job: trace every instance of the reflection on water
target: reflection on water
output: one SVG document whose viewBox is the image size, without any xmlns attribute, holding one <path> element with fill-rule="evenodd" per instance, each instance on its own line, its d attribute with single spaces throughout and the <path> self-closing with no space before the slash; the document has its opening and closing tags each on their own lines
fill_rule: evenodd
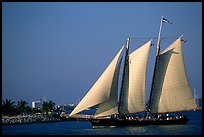
<svg viewBox="0 0 204 137">
<path fill-rule="evenodd" d="M 12 125 L 2 126 L 2 131 L 3 135 L 56 135 L 202 135 L 202 111 L 197 111 L 199 112 L 191 113 L 186 114 L 189 116 L 191 120 L 186 124 L 182 125 L 160 125 L 140 126 L 118 127 L 94 128 L 92 128 L 91 122 L 87 121 L 71 121 L 63 122 L 34 124 L 16 125 Z"/>
<path fill-rule="evenodd" d="M 195 126 L 193 125 L 151 125 L 149 126 L 137 126 L 131 127 L 133 126 L 125 127 L 118 127 L 108 128 L 110 127 L 105 128 L 89 129 L 87 129 L 90 135 L 95 134 L 95 135 L 100 134 L 107 135 L 111 134 L 109 135 L 193 135 L 201 135 L 202 133 L 202 128 L 195 128 Z"/>
</svg>

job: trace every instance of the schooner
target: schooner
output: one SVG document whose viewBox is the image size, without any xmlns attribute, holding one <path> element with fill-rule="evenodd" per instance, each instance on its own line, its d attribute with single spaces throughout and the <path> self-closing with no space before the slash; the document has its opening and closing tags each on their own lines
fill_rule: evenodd
<svg viewBox="0 0 204 137">
<path fill-rule="evenodd" d="M 162 16 L 160 26 L 157 45 L 157 49 L 154 70 L 148 106 L 147 109 L 145 104 L 146 88 L 146 79 L 147 65 L 149 57 L 150 48 L 152 40 L 150 40 L 131 53 L 129 51 L 130 38 L 127 39 L 126 45 L 122 46 L 114 58 L 99 78 L 80 102 L 74 109 L 69 116 L 70 117 L 84 110 L 93 106 L 98 105 L 98 107 L 93 117 L 89 119 L 93 126 L 113 126 L 136 125 L 165 124 L 182 124 L 188 122 L 189 118 L 185 116 L 175 117 L 169 117 L 166 119 L 162 119 L 157 116 L 160 114 L 166 114 L 172 112 L 180 112 L 190 110 L 194 110 L 196 106 L 189 84 L 186 73 L 182 52 L 182 38 L 180 37 L 176 39 L 173 43 L 160 53 L 161 32 L 163 23 L 169 23 L 169 21 Z M 125 51 L 125 56 L 123 68 L 122 79 L 120 92 L 118 101 L 118 93 L 119 75 L 122 63 L 122 59 L 121 54 L 124 49 Z M 147 112 L 147 118 L 139 118 L 126 117 L 130 114 L 136 114 L 140 112 Z"/>
</svg>

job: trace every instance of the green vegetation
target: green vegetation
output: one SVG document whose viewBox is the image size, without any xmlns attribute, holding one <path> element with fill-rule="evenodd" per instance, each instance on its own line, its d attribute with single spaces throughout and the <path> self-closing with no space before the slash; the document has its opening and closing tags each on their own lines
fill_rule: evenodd
<svg viewBox="0 0 204 137">
<path fill-rule="evenodd" d="M 28 103 L 26 101 L 20 100 L 19 102 L 18 100 L 16 107 L 15 105 L 14 109 L 17 115 L 18 113 L 18 115 L 21 114 L 31 113 L 32 111 L 31 107 L 27 106 Z"/>
<path fill-rule="evenodd" d="M 16 103 L 12 101 L 9 99 L 5 99 L 7 100 L 3 101 L 2 108 L 2 114 L 7 115 L 13 115 L 14 113 L 14 103 Z"/>
<path fill-rule="evenodd" d="M 3 101 L 2 106 L 2 114 L 6 116 L 14 116 L 28 114 L 41 114 L 52 115 L 51 111 L 52 112 L 60 112 L 59 108 L 55 109 L 55 104 L 54 102 L 50 100 L 47 102 L 44 101 L 41 107 L 39 108 L 31 108 L 26 101 L 20 100 L 21 101 L 17 101 L 17 104 L 9 99 L 5 99 L 5 101 Z M 56 113 L 55 113 L 53 115 L 57 116 L 60 114 L 56 115 Z"/>
<path fill-rule="evenodd" d="M 43 114 L 44 113 L 48 114 L 48 112 L 50 112 L 54 110 L 54 107 L 55 103 L 50 100 L 51 101 L 45 102 L 43 102 L 41 110 Z"/>
</svg>

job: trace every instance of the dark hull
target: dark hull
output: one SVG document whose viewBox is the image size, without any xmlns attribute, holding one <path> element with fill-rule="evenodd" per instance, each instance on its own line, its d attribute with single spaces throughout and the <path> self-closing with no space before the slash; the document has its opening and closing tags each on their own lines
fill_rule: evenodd
<svg viewBox="0 0 204 137">
<path fill-rule="evenodd" d="M 190 119 L 186 117 L 182 117 L 182 118 L 167 120 L 168 119 L 164 120 L 165 119 L 161 120 L 140 120 L 142 121 L 136 120 L 120 119 L 110 119 L 112 118 L 108 119 L 107 118 L 105 119 L 89 119 L 89 120 L 91 123 L 93 127 L 102 126 L 138 126 L 155 125 L 163 125 L 180 124 L 184 124 L 188 122 L 189 120 Z"/>
</svg>

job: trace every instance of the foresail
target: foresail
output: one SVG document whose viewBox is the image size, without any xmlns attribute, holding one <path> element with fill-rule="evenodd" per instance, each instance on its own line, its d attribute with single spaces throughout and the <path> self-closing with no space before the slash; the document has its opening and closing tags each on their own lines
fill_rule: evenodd
<svg viewBox="0 0 204 137">
<path fill-rule="evenodd" d="M 151 39 L 150 41 L 146 43 L 136 50 L 129 55 L 129 61 L 126 68 L 127 69 L 124 78 L 124 87 L 122 90 L 123 94 L 122 98 L 120 102 L 121 107 L 120 114 L 125 114 L 134 113 L 138 112 L 145 111 L 145 104 L 146 80 L 146 75 L 147 63 L 149 55 L 150 46 L 151 44 Z"/>
<path fill-rule="evenodd" d="M 102 103 L 98 106 L 97 111 L 95 113 L 94 117 L 100 117 L 114 114 L 118 114 L 118 80 L 120 69 L 121 64 L 122 60 L 122 58 L 121 58 L 118 65 L 117 66 L 116 71 L 115 69 L 114 77 L 112 83 L 110 94 L 110 98 L 106 101 Z"/>
<path fill-rule="evenodd" d="M 151 112 L 154 113 L 161 113 L 172 112 L 190 110 L 196 108 L 196 105 L 191 92 L 187 78 L 185 70 L 185 68 L 183 60 L 181 38 L 179 38 L 159 55 L 159 60 L 157 68 L 155 74 L 155 83 L 153 86 L 152 96 L 151 107 Z"/>
<path fill-rule="evenodd" d="M 110 97 L 110 93 L 112 85 L 113 78 L 117 63 L 120 55 L 123 49 L 123 46 L 119 51 L 115 57 L 103 73 L 95 83 L 89 91 L 71 113 L 69 116 L 71 116 L 84 110 L 88 108 L 96 105 L 103 102 L 107 101 Z"/>
</svg>

